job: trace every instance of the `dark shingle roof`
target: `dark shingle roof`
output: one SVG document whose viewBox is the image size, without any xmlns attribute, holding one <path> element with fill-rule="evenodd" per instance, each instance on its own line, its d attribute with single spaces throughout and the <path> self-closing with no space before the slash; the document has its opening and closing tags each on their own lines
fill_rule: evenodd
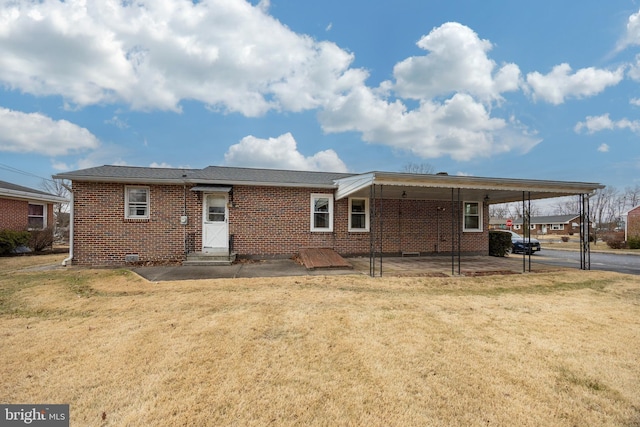
<svg viewBox="0 0 640 427">
<path fill-rule="evenodd" d="M 336 179 L 352 176 L 352 174 L 327 172 L 318 172 L 266 169 L 243 168 L 212 166 L 202 169 L 155 168 L 105 165 L 98 167 L 58 174 L 54 177 L 80 181 L 99 181 L 103 182 L 112 181 L 119 182 L 180 183 L 184 182 L 199 183 L 261 184 L 273 184 L 289 186 L 297 185 L 320 186 L 333 186 Z"/>
<path fill-rule="evenodd" d="M 572 214 L 570 215 L 543 216 L 531 217 L 530 222 L 532 224 L 561 224 L 566 223 L 580 216 L 576 214 Z M 522 218 L 512 221 L 516 224 L 522 224 L 523 222 Z"/>
<path fill-rule="evenodd" d="M 354 174 L 323 172 L 261 169 L 243 168 L 236 168 L 211 166 L 202 170 L 200 175 L 206 179 L 219 180 L 228 180 L 236 182 L 244 182 L 285 183 L 293 183 L 315 185 L 333 185 L 334 180 L 351 176 Z"/>
<path fill-rule="evenodd" d="M 44 200 L 48 201 L 57 202 L 65 199 L 55 195 L 44 191 L 38 190 L 31 188 L 22 186 L 4 181 L 0 181 L 0 195 L 23 198 L 29 198 L 37 200 Z"/>
</svg>

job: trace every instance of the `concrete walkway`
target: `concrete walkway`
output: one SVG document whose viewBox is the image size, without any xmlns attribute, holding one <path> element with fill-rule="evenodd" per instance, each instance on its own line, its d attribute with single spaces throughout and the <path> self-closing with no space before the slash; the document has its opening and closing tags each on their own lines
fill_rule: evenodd
<svg viewBox="0 0 640 427">
<path fill-rule="evenodd" d="M 368 257 L 347 258 L 353 269 L 321 269 L 309 270 L 299 263 L 291 259 L 281 259 L 239 262 L 229 266 L 156 266 L 135 268 L 133 271 L 150 281 L 198 280 L 203 279 L 271 277 L 341 275 L 369 275 L 370 269 L 370 261 Z M 427 257 L 386 257 L 382 259 L 383 277 L 415 276 L 448 277 L 452 275 L 451 258 L 444 256 L 431 256 Z M 521 256 L 515 256 L 503 258 L 484 256 L 462 257 L 461 262 L 461 274 L 467 276 L 476 276 L 494 274 L 519 274 L 523 272 L 523 261 Z M 543 265 L 535 262 L 535 256 L 532 256 L 532 272 L 552 271 L 562 269 L 557 267 Z M 379 258 L 375 266 L 375 275 L 379 275 Z M 454 275 L 457 275 L 457 259 L 454 264 Z M 526 265 L 528 270 L 528 258 Z"/>
<path fill-rule="evenodd" d="M 302 265 L 290 259 L 275 259 L 269 260 L 238 262 L 228 266 L 156 266 L 135 268 L 133 271 L 151 281 L 199 280 L 204 279 L 237 278 L 274 277 L 297 276 L 330 275 L 361 274 L 351 269 L 343 270 L 334 269 L 322 270 L 308 270 Z"/>
</svg>

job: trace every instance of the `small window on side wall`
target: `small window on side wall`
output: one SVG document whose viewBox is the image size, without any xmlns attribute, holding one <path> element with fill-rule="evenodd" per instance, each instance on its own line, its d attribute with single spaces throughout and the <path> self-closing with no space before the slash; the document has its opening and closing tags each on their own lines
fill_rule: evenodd
<svg viewBox="0 0 640 427">
<path fill-rule="evenodd" d="M 125 219 L 148 219 L 149 217 L 150 206 L 149 187 L 125 187 Z"/>
<path fill-rule="evenodd" d="M 464 210 L 463 215 L 463 231 L 468 232 L 482 232 L 482 204 L 479 202 L 464 202 L 463 207 Z"/>
<path fill-rule="evenodd" d="M 349 232 L 365 232 L 369 231 L 369 200 L 366 198 L 349 198 Z"/>
<path fill-rule="evenodd" d="M 311 194 L 311 231 L 316 232 L 333 232 L 333 195 L 329 194 Z"/>
<path fill-rule="evenodd" d="M 28 229 L 44 229 L 46 226 L 46 206 L 42 204 L 35 204 L 29 203 L 28 208 Z"/>
</svg>

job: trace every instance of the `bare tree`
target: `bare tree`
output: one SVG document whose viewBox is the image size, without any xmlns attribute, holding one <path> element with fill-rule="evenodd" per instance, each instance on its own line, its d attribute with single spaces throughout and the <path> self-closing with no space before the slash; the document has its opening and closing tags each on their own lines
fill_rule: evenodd
<svg viewBox="0 0 640 427">
<path fill-rule="evenodd" d="M 624 192 L 625 202 L 625 210 L 633 208 L 640 205 L 640 184 L 637 184 L 633 187 L 626 187 Z"/>
<path fill-rule="evenodd" d="M 65 186 L 70 186 L 70 183 L 66 180 L 46 180 L 42 179 L 40 186 L 42 190 L 60 197 L 69 199 L 69 192 Z M 56 218 L 56 227 L 68 227 L 68 209 L 69 211 L 68 203 L 59 203 L 54 205 L 54 214 Z"/>
<path fill-rule="evenodd" d="M 510 203 L 506 203 L 491 205 L 489 207 L 490 217 L 495 218 L 513 219 L 517 219 L 522 218 L 523 214 L 523 207 L 521 202 L 514 202 Z M 531 203 L 530 216 L 538 216 L 542 215 L 542 211 L 539 205 Z M 528 205 L 524 207 L 527 209 L 530 207 Z"/>
<path fill-rule="evenodd" d="M 615 211 L 615 201 L 618 195 L 618 191 L 613 187 L 608 186 L 604 188 L 597 190 L 590 200 L 592 217 L 595 221 L 598 228 L 604 228 L 608 229 L 612 223 L 617 223 L 614 213 Z"/>
<path fill-rule="evenodd" d="M 580 211 L 580 203 L 579 198 L 574 196 L 565 197 L 558 199 L 553 208 L 553 215 L 577 215 Z"/>
</svg>

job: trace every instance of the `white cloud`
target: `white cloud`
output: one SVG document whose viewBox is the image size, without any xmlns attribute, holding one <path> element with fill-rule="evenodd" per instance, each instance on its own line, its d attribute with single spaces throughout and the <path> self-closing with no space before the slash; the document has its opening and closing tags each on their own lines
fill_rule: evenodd
<svg viewBox="0 0 640 427">
<path fill-rule="evenodd" d="M 516 64 L 506 64 L 496 71 L 496 63 L 486 56 L 493 46 L 489 41 L 480 39 L 474 31 L 462 24 L 450 22 L 432 30 L 429 34 L 421 38 L 416 45 L 430 52 L 426 55 L 407 58 L 394 66 L 395 89 L 399 95 L 407 98 L 422 99 L 450 95 L 455 92 L 468 93 L 484 101 L 500 100 L 503 92 L 518 90 L 521 83 L 520 70 Z"/>
<path fill-rule="evenodd" d="M 608 144 L 604 143 L 600 145 L 597 150 L 600 152 L 609 152 L 609 148 L 610 148 Z"/>
<path fill-rule="evenodd" d="M 620 51 L 632 45 L 640 45 L 640 11 L 633 14 L 628 18 L 625 35 L 623 37 L 619 42 L 616 50 Z"/>
<path fill-rule="evenodd" d="M 624 78 L 624 68 L 621 67 L 613 71 L 597 69 L 592 67 L 580 69 L 571 75 L 572 68 L 568 64 L 564 63 L 554 67 L 550 73 L 543 75 L 538 72 L 534 72 L 527 74 L 527 83 L 533 91 L 533 95 L 534 99 L 540 99 L 555 105 L 563 104 L 567 98 L 583 98 L 595 95 L 603 91 L 609 86 L 617 85 Z"/>
<path fill-rule="evenodd" d="M 129 126 L 126 121 L 125 121 L 114 115 L 111 119 L 107 120 L 104 121 L 105 124 L 110 124 L 120 129 L 124 129 L 129 128 Z"/>
<path fill-rule="evenodd" d="M 165 162 L 158 163 L 156 162 L 152 162 L 149 166 L 149 167 L 154 168 L 173 168 L 173 166 Z"/>
<path fill-rule="evenodd" d="M 492 43 L 481 39 L 469 27 L 456 23 L 447 23 L 433 30 L 418 42 L 418 46 L 430 52 L 426 56 L 412 57 L 399 62 L 394 68 L 395 81 L 385 81 L 375 90 L 353 79 L 351 90 L 329 100 L 319 112 L 318 116 L 325 132 L 359 131 L 366 142 L 385 145 L 412 153 L 421 158 L 433 158 L 445 156 L 464 161 L 510 151 L 527 152 L 541 140 L 515 119 L 507 120 L 491 116 L 492 104 L 502 102 L 502 93 L 519 89 L 522 82 L 519 68 L 514 64 L 508 64 L 498 69 L 494 61 L 487 57 Z M 415 109 L 409 109 L 401 98 L 392 99 L 397 96 L 420 101 Z"/>
<path fill-rule="evenodd" d="M 627 73 L 629 77 L 630 78 L 635 81 L 640 81 L 640 54 L 635 56 L 635 64 L 630 64 L 629 68 Z"/>
<path fill-rule="evenodd" d="M 320 151 L 312 156 L 306 157 L 298 151 L 296 141 L 289 132 L 276 138 L 263 139 L 252 136 L 246 136 L 237 144 L 231 146 L 225 154 L 225 164 L 231 166 L 255 167 L 275 169 L 321 171 L 347 172 L 347 167 L 333 150 Z"/>
<path fill-rule="evenodd" d="M 199 2 L 166 0 L 64 2 L 46 0 L 7 3 L 0 18 L 0 85 L 37 96 L 60 95 L 73 109 L 96 104 L 123 103 L 136 110 L 180 110 L 181 101 L 188 100 L 200 101 L 213 111 L 237 112 L 247 116 L 259 116 L 271 111 L 291 111 L 318 110 L 323 130 L 330 132 L 358 131 L 366 141 L 409 151 L 423 158 L 450 156 L 460 161 L 514 150 L 525 152 L 540 141 L 514 121 L 492 116 L 492 104 L 503 102 L 502 93 L 521 89 L 524 81 L 516 64 L 498 65 L 488 57 L 492 44 L 464 25 L 450 22 L 434 29 L 418 41 L 418 46 L 429 53 L 400 61 L 394 69 L 394 81 L 383 82 L 377 89 L 366 87 L 368 71 L 351 67 L 355 56 L 331 42 L 315 40 L 308 36 L 297 34 L 268 14 L 270 1 L 262 0 L 255 6 L 243 0 L 204 0 Z M 270 158 L 271 153 L 263 152 L 260 159 L 282 166 L 283 161 L 313 169 L 325 164 L 347 170 L 343 163 L 331 149 L 305 159 L 293 146 L 293 158 Z M 252 159 L 241 155 L 258 148 L 244 140 L 227 153 L 230 161 Z M 412 110 L 407 109 L 402 97 L 418 101 L 419 106 Z M 127 125 L 115 116 L 107 123 L 119 126 Z M 270 143 L 278 148 L 285 144 L 280 139 Z"/>
<path fill-rule="evenodd" d="M 632 105 L 636 106 L 640 106 L 640 98 L 633 98 L 628 102 Z"/>
<path fill-rule="evenodd" d="M 612 121 L 610 118 L 608 113 L 600 116 L 587 116 L 585 122 L 579 122 L 575 125 L 574 130 L 577 134 L 584 130 L 589 134 L 593 134 L 605 130 L 616 130 L 627 129 L 640 134 L 640 120 L 631 121 L 625 118 L 618 121 Z"/>
<path fill-rule="evenodd" d="M 541 140 L 523 131 L 521 124 L 517 126 L 500 118 L 491 117 L 485 106 L 466 94 L 457 94 L 441 103 L 430 100 L 423 100 L 417 109 L 410 111 L 399 101 L 389 102 L 376 96 L 372 90 L 366 87 L 360 87 L 348 95 L 336 100 L 318 115 L 326 132 L 337 132 L 356 131 L 361 132 L 365 141 L 386 145 L 411 152 L 422 158 L 433 158 L 448 155 L 457 160 L 469 160 L 479 157 L 486 157 L 514 150 L 526 153 Z"/>
<path fill-rule="evenodd" d="M 295 33 L 267 14 L 271 2 L 263 0 L 255 7 L 243 0 L 207 0 L 198 2 L 166 0 L 147 0 L 120 2 L 99 0 L 90 2 L 71 1 L 13 2 L 4 5 L 0 18 L 0 82 L 11 88 L 35 95 L 61 95 L 69 104 L 80 107 L 96 104 L 122 102 L 137 110 L 180 110 L 181 100 L 197 100 L 217 109 L 242 113 L 247 116 L 258 116 L 270 110 L 299 110 L 316 108 L 324 103 L 326 97 L 349 86 L 351 81 L 366 78 L 366 71 L 349 69 L 353 55 L 328 42 L 316 42 L 309 37 Z"/>
<path fill-rule="evenodd" d="M 97 138 L 86 129 L 64 120 L 57 121 L 39 113 L 27 113 L 15 111 L 0 107 L 0 151 L 23 153 L 34 153 L 52 156 L 66 155 L 70 153 L 98 148 L 100 144 Z"/>
<path fill-rule="evenodd" d="M 59 171 L 69 171 L 71 168 L 65 163 L 64 162 L 52 161 L 52 163 L 51 165 L 54 170 Z"/>
</svg>

